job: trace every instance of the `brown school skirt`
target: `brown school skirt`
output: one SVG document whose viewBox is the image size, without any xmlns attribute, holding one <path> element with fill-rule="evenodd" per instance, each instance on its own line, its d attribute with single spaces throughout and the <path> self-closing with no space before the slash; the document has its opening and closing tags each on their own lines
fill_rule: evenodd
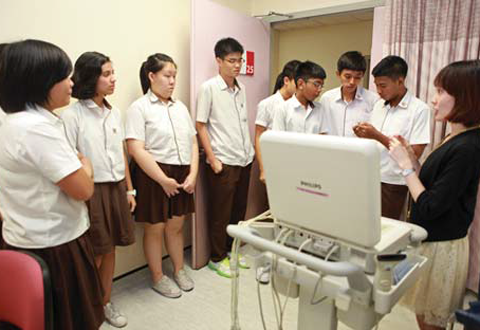
<svg viewBox="0 0 480 330">
<path fill-rule="evenodd" d="M 134 180 L 137 193 L 137 205 L 134 219 L 138 222 L 146 222 L 152 224 L 165 222 L 175 216 L 180 216 L 192 213 L 194 212 L 194 205 L 193 194 L 186 193 L 183 189 L 179 189 L 179 194 L 169 198 L 165 193 L 161 185 L 153 180 L 137 165 L 134 176 Z M 170 165 L 157 163 L 167 177 L 173 178 L 180 184 L 184 182 L 189 173 L 190 169 L 190 165 Z"/>
<path fill-rule="evenodd" d="M 10 246 L 4 242 L 5 249 L 15 250 L 25 250 L 34 253 L 43 259 L 48 266 L 51 279 L 52 289 L 53 307 L 54 329 L 71 330 L 89 330 L 98 329 L 104 320 L 103 299 L 103 291 L 95 263 L 92 247 L 85 234 L 78 238 L 67 243 L 54 247 L 39 249 L 22 249 Z"/>
<path fill-rule="evenodd" d="M 92 244 L 95 256 L 103 255 L 112 251 L 115 246 L 125 246 L 133 244 L 135 241 L 134 223 L 131 215 L 127 198 L 125 180 L 117 182 L 95 183 L 94 188 L 94 193 L 90 200 L 86 202 L 89 211 L 90 223 L 90 227 L 87 234 Z"/>
</svg>

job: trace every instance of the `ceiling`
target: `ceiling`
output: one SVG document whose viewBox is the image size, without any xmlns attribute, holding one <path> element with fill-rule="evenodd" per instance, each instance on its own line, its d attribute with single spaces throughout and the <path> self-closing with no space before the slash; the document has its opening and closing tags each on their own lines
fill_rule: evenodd
<svg viewBox="0 0 480 330">
<path fill-rule="evenodd" d="M 276 23 L 272 23 L 272 28 L 280 31 L 297 29 L 312 28 L 328 26 L 332 25 L 356 22 L 369 21 L 373 21 L 373 10 L 368 10 L 366 11 L 360 11 L 345 13 L 321 16 L 312 17 L 299 19 L 289 20 Z"/>
</svg>

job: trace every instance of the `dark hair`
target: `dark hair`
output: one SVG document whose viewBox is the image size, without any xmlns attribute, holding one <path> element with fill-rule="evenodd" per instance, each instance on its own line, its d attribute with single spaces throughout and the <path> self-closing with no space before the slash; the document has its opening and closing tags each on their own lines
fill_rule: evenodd
<svg viewBox="0 0 480 330">
<path fill-rule="evenodd" d="M 140 70 L 140 80 L 143 93 L 146 94 L 150 86 L 150 81 L 148 75 L 150 72 L 155 73 L 162 70 L 165 66 L 166 63 L 172 63 L 176 68 L 177 66 L 171 57 L 165 54 L 159 53 L 155 53 L 157 54 L 150 55 L 145 62 L 142 63 Z"/>
<path fill-rule="evenodd" d="M 102 73 L 102 66 L 110 61 L 109 57 L 97 52 L 85 52 L 79 57 L 75 63 L 72 79 L 74 85 L 72 89 L 72 96 L 80 100 L 93 98 L 96 94 L 96 87 L 98 79 Z"/>
<path fill-rule="evenodd" d="M 399 56 L 395 56 L 391 55 L 384 58 L 373 68 L 372 73 L 373 77 L 385 76 L 390 78 L 396 80 L 401 77 L 406 78 L 408 70 L 408 66 L 405 60 Z"/>
<path fill-rule="evenodd" d="M 58 47 L 48 42 L 37 40 L 25 40 L 7 45 L 1 54 L 0 63 L 2 63 L 2 67 L 0 71 L 0 105 L 6 113 L 11 113 L 24 111 L 27 105 L 45 105 L 48 101 L 49 93 L 53 86 L 68 77 L 72 70 L 72 64 L 66 53 Z"/>
<path fill-rule="evenodd" d="M 361 52 L 355 51 L 350 51 L 341 55 L 337 62 L 337 70 L 339 74 L 344 70 L 360 71 L 365 73 L 366 69 L 366 61 L 364 57 Z"/>
<path fill-rule="evenodd" d="M 455 103 L 453 108 L 446 119 L 451 122 L 456 123 L 461 123 L 467 127 L 471 127 L 480 124 L 480 95 L 478 89 L 480 85 L 480 60 L 470 60 L 468 61 L 460 61 L 452 63 L 443 68 L 437 75 L 434 81 L 434 85 L 443 89 L 449 94 L 455 98 Z"/>
<path fill-rule="evenodd" d="M 274 94 L 280 89 L 283 87 L 284 83 L 284 78 L 287 77 L 293 81 L 295 77 L 295 73 L 298 66 L 301 62 L 297 60 L 291 60 L 285 64 L 282 71 L 277 77 L 273 93 Z"/>
<path fill-rule="evenodd" d="M 0 57 L 3 51 L 6 47 L 7 45 L 8 47 L 8 43 L 0 43 Z M 0 69 L 1 67 L 1 62 L 0 64 Z"/>
<path fill-rule="evenodd" d="M 295 82 L 298 86 L 298 80 L 301 79 L 305 81 L 305 82 L 312 78 L 319 79 L 326 79 L 326 73 L 324 69 L 319 65 L 313 62 L 309 61 L 306 61 L 299 64 L 296 70 L 295 77 Z"/>
<path fill-rule="evenodd" d="M 223 59 L 229 54 L 234 53 L 242 53 L 243 55 L 244 50 L 243 46 L 235 39 L 228 37 L 229 38 L 224 38 L 218 41 L 216 44 L 214 48 L 215 56 L 216 57 Z"/>
</svg>

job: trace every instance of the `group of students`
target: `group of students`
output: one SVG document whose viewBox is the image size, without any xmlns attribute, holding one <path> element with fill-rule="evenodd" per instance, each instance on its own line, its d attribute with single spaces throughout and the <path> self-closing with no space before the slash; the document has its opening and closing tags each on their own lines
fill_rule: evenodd
<svg viewBox="0 0 480 330">
<path fill-rule="evenodd" d="M 430 140 L 431 129 L 430 124 L 431 112 L 427 104 L 414 96 L 404 85 L 409 65 L 400 56 L 386 56 L 372 70 L 378 95 L 364 89 L 360 85 L 366 69 L 365 60 L 359 52 L 353 51 L 342 54 L 338 61 L 336 74 L 342 86 L 326 92 L 317 104 L 314 100 L 320 93 L 325 77 L 325 71 L 318 65 L 311 62 L 288 62 L 278 79 L 284 84 L 276 93 L 259 104 L 256 123 L 257 158 L 260 166 L 260 180 L 264 182 L 265 176 L 258 142 L 261 135 L 266 129 L 365 138 L 377 140 L 381 155 L 381 200 L 382 216 L 400 220 L 408 192 L 413 198 L 410 221 L 426 229 L 429 236 L 417 252 L 427 257 L 429 262 L 426 272 L 404 298 L 402 302 L 416 313 L 418 326 L 423 330 L 445 329 L 453 312 L 462 306 L 467 276 L 468 252 L 468 230 L 473 220 L 480 176 L 480 96 L 477 91 L 480 81 L 480 60 L 463 61 L 451 63 L 440 71 L 434 81 L 436 92 L 432 102 L 434 121 L 450 124 L 451 132 L 427 157 L 424 164 L 420 165 L 419 159 Z M 295 80 L 296 90 L 288 84 Z M 291 70 L 292 65 L 297 65 L 297 69 Z"/>
<path fill-rule="evenodd" d="M 249 135 L 245 86 L 237 80 L 243 61 L 243 46 L 232 37 L 218 40 L 214 50 L 219 74 L 202 84 L 198 93 L 195 126 L 185 105 L 172 97 L 176 82 L 177 66 L 172 58 L 164 54 L 152 54 L 140 67 L 140 79 L 143 95 L 128 108 L 124 127 L 119 111 L 105 99 L 114 93 L 116 78 L 111 59 L 97 51 L 81 54 L 73 67 L 65 52 L 53 44 L 35 39 L 0 45 L 0 106 L 7 114 L 0 128 L 0 205 L 3 220 L 1 248 L 33 251 L 45 260 L 52 274 L 55 327 L 61 329 L 97 329 L 105 319 L 116 327 L 126 326 L 127 320 L 110 301 L 116 247 L 135 243 L 134 226 L 131 214 L 135 209 L 135 221 L 144 223 L 143 247 L 153 281 L 152 289 L 173 299 L 194 288 L 194 282 L 184 269 L 182 230 L 186 215 L 195 211 L 193 197 L 199 166 L 198 138 L 206 156 L 207 204 L 211 254 L 208 267 L 223 277 L 231 277 L 228 252 L 232 244 L 226 233 L 226 225 L 245 219 L 251 164 L 256 156 L 260 167 L 260 181 L 266 181 L 258 138 L 267 129 L 374 139 L 381 149 L 382 215 L 399 220 L 408 190 L 413 200 L 411 221 L 427 229 L 429 236 L 419 252 L 431 258 L 429 270 L 408 295 L 422 329 L 443 329 L 451 312 L 460 304 L 465 284 L 468 253 L 467 229 L 472 221 L 480 173 L 480 97 L 475 89 L 480 83 L 480 60 L 452 63 L 441 71 L 435 80 L 437 91 L 433 104 L 435 120 L 452 124 L 452 133 L 429 156 L 421 167 L 418 160 L 430 138 L 430 109 L 404 86 L 408 68 L 402 57 L 389 56 L 381 60 L 372 71 L 379 96 L 360 86 L 367 66 L 361 53 L 352 50 L 338 59 L 337 73 L 341 86 L 325 93 L 317 104 L 326 76 L 325 69 L 310 61 L 289 61 L 278 77 L 274 94 L 258 104 L 256 123 L 255 150 Z M 163 237 L 174 267 L 173 281 L 162 271 L 162 245 Z M 79 100 L 58 116 L 52 111 L 70 104 L 70 94 Z M 248 268 L 245 260 L 240 256 L 239 267 Z M 132 158 L 129 166 L 127 152 Z"/>
</svg>

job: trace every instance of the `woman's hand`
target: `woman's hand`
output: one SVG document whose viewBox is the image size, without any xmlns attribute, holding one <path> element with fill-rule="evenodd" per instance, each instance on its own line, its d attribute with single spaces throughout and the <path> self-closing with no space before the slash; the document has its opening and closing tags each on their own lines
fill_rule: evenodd
<svg viewBox="0 0 480 330">
<path fill-rule="evenodd" d="M 179 189 L 182 188 L 182 185 L 178 183 L 175 179 L 167 177 L 164 181 L 160 183 L 162 187 L 166 194 L 169 198 L 174 196 L 178 194 L 179 193 Z"/>
<path fill-rule="evenodd" d="M 399 137 L 395 137 L 391 139 L 389 149 L 389 153 L 392 159 L 394 159 L 397 163 L 401 169 L 411 169 L 413 168 L 413 164 L 408 150 L 405 146 L 398 138 Z M 404 139 L 403 140 L 406 142 Z"/>
<path fill-rule="evenodd" d="M 191 194 L 194 192 L 196 184 L 196 175 L 192 174 L 189 174 L 182 185 L 184 191 L 190 194 Z"/>
<path fill-rule="evenodd" d="M 407 151 L 412 163 L 416 161 L 417 159 L 417 157 L 412 147 L 409 143 L 403 136 L 399 135 L 395 135 L 394 138 L 395 138 L 404 146 Z"/>
</svg>

